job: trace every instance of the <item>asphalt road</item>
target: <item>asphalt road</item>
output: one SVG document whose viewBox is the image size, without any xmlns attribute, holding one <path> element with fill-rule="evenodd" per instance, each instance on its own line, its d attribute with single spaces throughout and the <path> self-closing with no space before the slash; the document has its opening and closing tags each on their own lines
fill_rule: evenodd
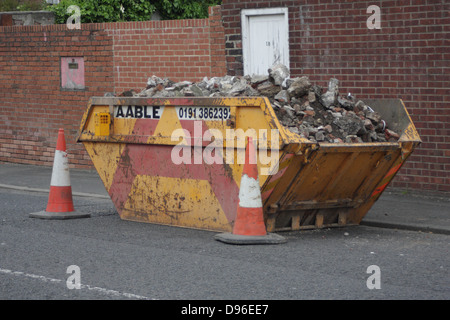
<svg viewBox="0 0 450 320">
<path fill-rule="evenodd" d="M 71 220 L 45 220 L 30 218 L 29 213 L 44 210 L 49 194 L 0 189 L 0 300 L 60 300 L 70 299 L 123 300 L 127 299 L 186 300 L 252 300 L 256 302 L 267 300 L 311 300 L 320 299 L 365 300 L 405 299 L 446 300 L 450 298 L 449 265 L 449 235 L 363 226 L 283 233 L 287 240 L 286 244 L 238 246 L 225 244 L 214 240 L 215 232 L 124 221 L 120 219 L 109 199 L 74 197 L 76 211 L 92 213 L 90 218 Z M 68 289 L 76 282 L 74 276 L 80 275 L 80 289 Z M 378 283 L 380 288 L 368 289 L 368 278 L 370 283 Z M 367 273 L 370 266 L 378 267 L 379 273 Z M 69 266 L 76 266 L 80 272 L 68 272 Z"/>
</svg>

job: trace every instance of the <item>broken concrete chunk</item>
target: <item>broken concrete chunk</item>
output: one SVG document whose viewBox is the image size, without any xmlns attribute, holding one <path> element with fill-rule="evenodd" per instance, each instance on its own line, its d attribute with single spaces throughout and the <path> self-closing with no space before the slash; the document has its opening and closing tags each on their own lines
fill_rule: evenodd
<svg viewBox="0 0 450 320">
<path fill-rule="evenodd" d="M 337 100 L 339 93 L 339 81 L 335 78 L 331 78 L 328 85 L 328 89 L 326 93 L 322 95 L 322 100 L 324 103 L 325 107 L 329 108 L 338 104 Z"/>
<path fill-rule="evenodd" d="M 239 80 L 233 83 L 233 84 L 229 90 L 227 92 L 223 91 L 222 92 L 230 96 L 237 96 L 242 94 L 246 89 L 248 85 L 246 80 L 242 78 L 242 79 Z"/>
<path fill-rule="evenodd" d="M 269 80 L 274 84 L 278 86 L 279 86 L 283 85 L 285 81 L 290 75 L 289 69 L 284 65 L 280 63 L 274 65 L 268 69 L 269 75 Z"/>
<path fill-rule="evenodd" d="M 363 112 L 368 109 L 367 108 L 364 102 L 360 100 L 359 101 L 355 103 L 353 110 L 357 113 L 359 112 Z"/>
<path fill-rule="evenodd" d="M 309 91 L 308 94 L 308 101 L 311 102 L 315 102 L 316 100 L 316 93 L 315 95 L 314 91 Z"/>
<path fill-rule="evenodd" d="M 365 114 L 366 118 L 371 120 L 375 125 L 379 123 L 382 120 L 380 114 L 377 112 L 370 112 L 370 111 Z"/>
<path fill-rule="evenodd" d="M 289 95 L 287 91 L 288 90 L 281 90 L 275 95 L 274 99 L 282 103 L 289 103 Z"/>
<path fill-rule="evenodd" d="M 260 95 L 266 96 L 270 98 L 273 98 L 281 89 L 279 86 L 275 85 L 271 82 L 270 81 L 266 81 L 257 86 L 257 90 L 262 94 Z"/>
<path fill-rule="evenodd" d="M 347 135 L 345 139 L 345 143 L 363 143 L 362 139 L 356 135 Z"/>
<path fill-rule="evenodd" d="M 255 88 L 260 84 L 264 82 L 269 81 L 269 79 L 268 75 L 254 75 L 248 78 L 250 78 L 248 81 L 252 88 Z"/>
<path fill-rule="evenodd" d="M 325 136 L 323 131 L 319 131 L 315 134 L 315 138 L 318 142 L 323 141 L 325 140 Z"/>
<path fill-rule="evenodd" d="M 311 89 L 311 84 L 308 77 L 307 76 L 303 76 L 298 78 L 293 79 L 293 81 L 287 91 L 289 93 L 290 97 L 294 97 L 298 98 L 302 97 L 306 94 L 308 94 L 310 87 Z"/>
<path fill-rule="evenodd" d="M 338 104 L 347 110 L 354 110 L 355 102 L 351 99 L 343 98 L 338 96 L 337 98 Z"/>
<path fill-rule="evenodd" d="M 363 127 L 364 129 L 364 122 L 360 119 L 356 117 L 345 116 L 343 117 L 337 118 L 332 122 L 335 124 L 341 129 L 349 135 L 356 135 Z"/>
<path fill-rule="evenodd" d="M 163 80 L 160 78 L 154 75 L 152 77 L 148 78 L 147 83 L 147 89 L 150 88 L 155 87 L 159 84 L 163 84 Z"/>
</svg>

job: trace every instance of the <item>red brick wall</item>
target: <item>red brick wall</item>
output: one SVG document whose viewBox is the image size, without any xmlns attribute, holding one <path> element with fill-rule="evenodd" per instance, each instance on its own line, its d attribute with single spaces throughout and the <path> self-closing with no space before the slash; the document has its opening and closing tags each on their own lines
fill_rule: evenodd
<svg viewBox="0 0 450 320">
<path fill-rule="evenodd" d="M 58 129 L 64 127 L 70 163 L 74 165 L 85 165 L 89 162 L 82 145 L 75 143 L 80 121 L 89 97 L 95 95 L 102 95 L 108 91 L 113 91 L 112 54 L 112 38 L 94 25 L 78 30 L 67 31 L 65 24 L 43 27 L 38 26 L 20 27 L 0 27 L 0 114 L 0 161 L 5 161 L 41 165 L 52 165 Z M 85 61 L 85 80 L 86 90 L 78 90 L 74 91 L 61 89 L 60 72 L 60 59 L 65 56 L 83 56 Z"/>
<path fill-rule="evenodd" d="M 228 74 L 242 75 L 243 70 L 240 13 L 240 9 L 276 7 L 289 7 L 289 29 L 290 63 L 292 76 L 307 75 L 313 82 L 326 88 L 329 79 L 334 76 L 340 80 L 341 91 L 345 93 L 350 92 L 361 99 L 370 98 L 399 98 L 403 100 L 420 135 L 423 142 L 410 158 L 393 181 L 392 186 L 401 188 L 450 193 L 450 111 L 449 104 L 450 62 L 449 39 L 450 29 L 449 4 L 440 0 L 364 1 L 321 1 L 317 0 L 299 1 L 279 1 L 257 0 L 245 1 L 223 0 L 222 13 L 225 30 Z M 366 12 L 369 5 L 378 5 L 381 10 L 381 29 L 368 29 L 366 21 L 372 14 Z"/>
<path fill-rule="evenodd" d="M 87 106 L 87 102 L 91 96 L 102 96 L 107 92 L 119 93 L 131 89 L 139 90 L 145 87 L 148 78 L 154 74 L 162 78 L 169 77 L 176 81 L 181 80 L 199 81 L 204 77 L 222 76 L 226 73 L 223 28 L 221 23 L 220 6 L 210 7 L 210 18 L 197 20 L 159 21 L 94 24 L 81 24 L 81 30 L 68 30 L 66 25 L 18 27 L 0 27 L 0 120 L 0 161 L 52 166 L 58 128 L 64 128 L 71 167 L 93 167 L 82 145 L 75 142 L 82 116 Z M 65 56 L 85 57 L 85 90 L 74 91 L 61 89 L 60 73 L 60 59 Z"/>
<path fill-rule="evenodd" d="M 210 7 L 210 19 L 153 21 L 110 24 L 111 28 L 106 30 L 114 39 L 114 60 L 115 84 L 116 92 L 132 89 L 144 89 L 148 78 L 153 75 L 161 77 L 167 77 L 175 81 L 199 81 L 205 77 L 222 76 L 226 74 L 224 55 L 224 41 L 223 26 L 221 25 L 220 6 Z"/>
</svg>

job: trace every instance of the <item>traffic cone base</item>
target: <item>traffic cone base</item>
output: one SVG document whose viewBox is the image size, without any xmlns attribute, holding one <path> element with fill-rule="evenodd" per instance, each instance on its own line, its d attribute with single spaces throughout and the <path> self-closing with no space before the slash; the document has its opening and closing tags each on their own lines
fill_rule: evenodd
<svg viewBox="0 0 450 320">
<path fill-rule="evenodd" d="M 41 211 L 39 212 L 31 213 L 30 212 L 29 217 L 34 218 L 53 220 L 62 220 L 71 219 L 82 218 L 86 218 L 90 217 L 90 214 L 86 213 L 74 212 L 76 211 L 68 212 L 55 212 Z"/>
<path fill-rule="evenodd" d="M 258 171 L 256 163 L 256 151 L 253 144 L 252 138 L 248 137 L 245 160 L 239 191 L 239 202 L 237 210 L 236 218 L 234 222 L 232 233 L 224 233 L 216 235 L 215 239 L 219 241 L 231 244 L 277 244 L 286 242 L 285 238 L 276 234 L 271 234 L 267 233 L 264 221 L 263 207 L 262 205 L 261 194 L 258 176 Z"/>
<path fill-rule="evenodd" d="M 226 243 L 230 244 L 243 245 L 266 244 L 279 244 L 287 242 L 285 238 L 277 234 L 271 233 L 267 233 L 266 235 L 260 236 L 237 235 L 232 233 L 222 233 L 214 236 L 215 240 Z"/>
<path fill-rule="evenodd" d="M 66 149 L 66 145 L 64 135 L 64 130 L 60 129 L 58 133 L 58 138 L 55 152 L 48 203 L 45 211 L 42 211 L 30 214 L 30 217 L 46 219 L 68 219 L 89 217 L 90 214 L 75 212 L 72 198 L 72 194 Z"/>
</svg>

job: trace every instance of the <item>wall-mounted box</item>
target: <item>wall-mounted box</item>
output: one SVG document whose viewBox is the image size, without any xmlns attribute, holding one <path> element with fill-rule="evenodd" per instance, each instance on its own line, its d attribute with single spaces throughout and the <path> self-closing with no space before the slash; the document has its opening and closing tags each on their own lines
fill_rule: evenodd
<svg viewBox="0 0 450 320">
<path fill-rule="evenodd" d="M 84 57 L 61 57 L 61 88 L 63 89 L 76 90 L 80 90 L 85 89 L 85 72 Z"/>
</svg>

